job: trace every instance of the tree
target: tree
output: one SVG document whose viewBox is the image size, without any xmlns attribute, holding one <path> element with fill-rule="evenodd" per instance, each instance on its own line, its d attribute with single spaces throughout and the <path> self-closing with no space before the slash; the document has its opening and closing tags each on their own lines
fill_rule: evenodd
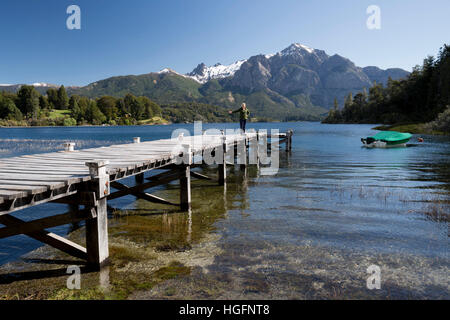
<svg viewBox="0 0 450 320">
<path fill-rule="evenodd" d="M 143 96 L 138 98 L 140 102 L 144 107 L 144 111 L 143 116 L 144 119 L 150 119 L 155 116 L 160 116 L 161 110 L 159 106 L 154 102 L 147 97 Z"/>
<path fill-rule="evenodd" d="M 40 95 L 33 86 L 29 86 L 24 85 L 20 89 L 17 95 L 18 97 L 18 107 L 21 112 L 29 117 L 31 117 L 35 120 L 37 118 L 39 110 L 39 97 Z"/>
<path fill-rule="evenodd" d="M 23 117 L 21 112 L 15 105 L 13 100 L 9 98 L 2 95 L 0 95 L 0 117 L 1 119 L 14 120 L 22 120 Z"/>
<path fill-rule="evenodd" d="M 64 85 L 61 85 L 57 93 L 58 101 L 58 105 L 57 109 L 59 109 L 64 110 L 68 108 L 69 104 L 69 99 L 65 88 Z"/>
<path fill-rule="evenodd" d="M 57 90 L 54 88 L 49 88 L 47 91 L 47 98 L 51 109 L 57 109 L 58 105 L 59 105 L 58 90 Z"/>
<path fill-rule="evenodd" d="M 39 105 L 41 110 L 48 109 L 50 109 L 50 105 L 48 101 L 47 97 L 41 95 L 39 98 Z"/>
<path fill-rule="evenodd" d="M 97 100 L 97 105 L 102 113 L 106 116 L 107 121 L 110 121 L 116 119 L 119 115 L 119 110 L 117 106 L 116 107 L 117 103 L 116 98 L 109 96 L 103 96 Z"/>
<path fill-rule="evenodd" d="M 69 101 L 69 109 L 71 112 L 72 118 L 76 120 L 81 122 L 82 114 L 81 108 L 79 107 L 79 103 L 80 97 L 76 95 L 72 95 Z"/>
<path fill-rule="evenodd" d="M 106 121 L 106 117 L 105 116 L 100 110 L 97 105 L 97 104 L 94 100 L 90 100 L 88 104 L 87 109 L 85 115 L 85 120 L 86 120 L 90 123 L 95 125 L 99 125 L 105 122 Z"/>
<path fill-rule="evenodd" d="M 145 108 L 135 96 L 131 94 L 127 94 L 124 99 L 125 107 L 126 112 L 133 118 L 137 120 L 141 120 L 143 113 L 144 115 Z"/>
</svg>

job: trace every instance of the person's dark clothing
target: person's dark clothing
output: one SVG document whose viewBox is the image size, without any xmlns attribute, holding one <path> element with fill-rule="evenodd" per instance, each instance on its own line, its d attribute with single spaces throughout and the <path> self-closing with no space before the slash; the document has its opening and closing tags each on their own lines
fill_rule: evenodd
<svg viewBox="0 0 450 320">
<path fill-rule="evenodd" d="M 235 113 L 239 112 L 240 116 L 240 128 L 244 133 L 246 129 L 246 123 L 250 114 L 250 111 L 246 108 L 247 109 L 243 109 L 242 107 L 238 109 L 232 112 Z"/>
<path fill-rule="evenodd" d="M 247 107 L 245 110 L 242 107 L 238 109 L 232 112 L 235 113 L 239 112 L 240 114 L 240 120 L 248 120 L 249 114 L 250 116 L 250 112 Z"/>
<path fill-rule="evenodd" d="M 240 128 L 244 133 L 246 130 L 246 124 L 247 120 L 245 120 L 241 119 L 240 122 Z"/>
</svg>

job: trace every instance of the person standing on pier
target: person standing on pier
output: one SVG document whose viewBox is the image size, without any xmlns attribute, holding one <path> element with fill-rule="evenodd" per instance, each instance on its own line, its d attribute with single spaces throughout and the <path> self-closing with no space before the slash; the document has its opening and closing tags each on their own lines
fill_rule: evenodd
<svg viewBox="0 0 450 320">
<path fill-rule="evenodd" d="M 238 110 L 232 111 L 230 109 L 229 114 L 240 112 L 240 128 L 245 134 L 246 128 L 246 123 L 250 114 L 250 111 L 247 109 L 246 104 L 247 103 L 242 103 L 241 108 L 237 109 Z"/>
</svg>

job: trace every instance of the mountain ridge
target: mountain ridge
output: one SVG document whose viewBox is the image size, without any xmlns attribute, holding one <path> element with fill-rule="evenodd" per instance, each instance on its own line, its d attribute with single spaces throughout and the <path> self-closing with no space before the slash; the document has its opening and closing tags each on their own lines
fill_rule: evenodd
<svg viewBox="0 0 450 320">
<path fill-rule="evenodd" d="M 397 79 L 406 77 L 409 73 L 399 68 L 382 69 L 372 66 L 362 68 L 357 66 L 350 60 L 337 54 L 330 56 L 324 50 L 314 49 L 299 43 L 295 43 L 274 54 L 261 54 L 226 65 L 218 64 L 209 67 L 201 63 L 189 73 L 181 74 L 169 68 L 141 75 L 116 76 L 94 82 L 83 87 L 67 87 L 69 94 L 83 95 L 94 98 L 106 95 L 121 97 L 128 93 L 146 96 L 158 103 L 165 104 L 180 102 L 197 102 L 216 105 L 228 108 L 235 108 L 245 101 L 251 106 L 252 112 L 256 117 L 282 120 L 291 119 L 316 120 L 333 107 L 335 97 L 342 106 L 347 94 L 370 88 L 375 82 L 386 84 L 389 77 Z M 46 88 L 41 86 L 37 89 L 42 92 Z M 0 87 L 0 90 L 4 89 L 9 87 Z"/>
</svg>

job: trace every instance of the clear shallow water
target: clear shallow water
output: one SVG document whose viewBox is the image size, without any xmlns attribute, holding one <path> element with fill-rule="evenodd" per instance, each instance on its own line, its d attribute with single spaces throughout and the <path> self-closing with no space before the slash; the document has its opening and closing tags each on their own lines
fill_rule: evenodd
<svg viewBox="0 0 450 320">
<path fill-rule="evenodd" d="M 214 233 L 219 237 L 214 244 L 220 249 L 207 269 L 209 281 L 224 283 L 219 276 L 225 274 L 243 284 L 252 279 L 260 279 L 255 289 L 245 296 L 263 297 L 330 297 L 328 292 L 337 292 L 331 284 L 356 294 L 358 286 L 364 288 L 367 266 L 378 263 L 386 274 L 389 291 L 382 296 L 406 297 L 412 295 L 448 298 L 449 238 L 448 216 L 450 212 L 450 138 L 425 136 L 425 143 L 415 144 L 417 137 L 413 137 L 410 147 L 394 149 L 361 149 L 360 138 L 373 134 L 372 125 L 323 125 L 316 123 L 260 123 L 249 126 L 257 129 L 261 128 L 294 129 L 293 148 L 291 155 L 281 152 L 280 170 L 276 176 L 241 175 L 238 170 L 231 176 L 224 199 L 223 212 L 214 222 Z M 37 128 L 27 129 L 0 129 L 0 157 L 60 150 L 63 141 L 76 141 L 78 148 L 130 142 L 137 135 L 144 141 L 170 137 L 172 130 L 180 127 L 192 129 L 192 124 L 148 127 Z M 26 237 L 18 237 L 0 240 L 0 264 L 15 259 L 40 245 Z M 61 212 L 61 206 L 48 204 L 20 212 L 22 219 Z M 217 188 L 203 188 L 193 188 L 193 201 L 217 202 Z M 140 208 L 132 196 L 110 202 L 115 208 Z M 196 298 L 199 287 L 182 286 L 188 291 L 179 294 Z M 208 209 L 194 205 L 192 216 L 197 217 L 208 214 Z M 182 226 L 168 226 L 172 233 L 186 232 L 184 221 Z M 235 127 L 235 124 L 207 124 L 204 128 Z M 241 286 L 236 286 L 234 295 L 228 290 L 230 296 L 240 298 Z M 191 276 L 197 279 L 200 287 L 205 272 Z M 312 286 L 310 296 L 298 288 Z M 64 234 L 69 228 L 61 227 L 52 231 Z M 229 297 L 219 292 L 217 297 Z"/>
</svg>

